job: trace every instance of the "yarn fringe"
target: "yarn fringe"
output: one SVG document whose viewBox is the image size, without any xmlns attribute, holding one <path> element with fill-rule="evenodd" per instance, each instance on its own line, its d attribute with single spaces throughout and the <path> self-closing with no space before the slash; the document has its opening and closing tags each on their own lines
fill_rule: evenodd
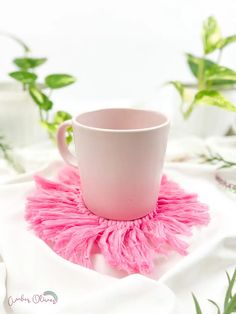
<svg viewBox="0 0 236 314">
<path fill-rule="evenodd" d="M 131 221 L 114 221 L 99 217 L 89 211 L 84 205 L 80 189 L 80 178 L 77 170 L 70 167 L 65 167 L 59 172 L 58 182 L 51 181 L 38 176 L 35 177 L 36 189 L 32 195 L 28 197 L 25 216 L 31 227 L 40 238 L 44 241 L 59 255 L 72 262 L 93 269 L 92 259 L 95 246 L 103 255 L 106 262 L 111 266 L 129 273 L 137 273 L 147 274 L 153 270 L 154 258 L 157 253 L 167 254 L 171 249 L 183 255 L 187 254 L 188 243 L 183 238 L 191 235 L 191 228 L 196 225 L 207 225 L 209 221 L 208 209 L 206 205 L 199 202 L 196 194 L 187 193 L 175 183 L 163 176 L 156 210 L 142 218 Z"/>
</svg>

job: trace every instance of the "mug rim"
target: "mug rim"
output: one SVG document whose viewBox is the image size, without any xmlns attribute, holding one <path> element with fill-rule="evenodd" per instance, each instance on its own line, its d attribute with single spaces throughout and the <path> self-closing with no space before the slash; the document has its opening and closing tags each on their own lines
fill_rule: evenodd
<svg viewBox="0 0 236 314">
<path fill-rule="evenodd" d="M 104 109 L 100 109 L 88 111 L 81 113 L 72 118 L 72 123 L 80 127 L 90 130 L 105 132 L 118 133 L 132 133 L 148 131 L 159 129 L 164 127 L 170 124 L 170 121 L 169 117 L 165 114 L 159 111 L 155 110 L 144 109 L 134 108 L 102 108 Z M 99 112 L 103 111 L 107 111 L 110 110 L 122 110 L 135 111 L 139 111 L 151 113 L 160 115 L 165 118 L 165 122 L 162 123 L 155 126 L 142 128 L 126 129 L 120 129 L 102 128 L 89 126 L 85 124 L 78 122 L 77 119 L 81 116 L 88 113 Z"/>
</svg>

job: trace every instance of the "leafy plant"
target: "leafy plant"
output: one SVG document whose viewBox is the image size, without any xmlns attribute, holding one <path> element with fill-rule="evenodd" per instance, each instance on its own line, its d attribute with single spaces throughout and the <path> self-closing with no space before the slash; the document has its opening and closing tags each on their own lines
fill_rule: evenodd
<svg viewBox="0 0 236 314">
<path fill-rule="evenodd" d="M 16 160 L 13 155 L 11 147 L 7 144 L 3 136 L 1 134 L 0 137 L 0 153 L 3 157 L 16 172 L 20 173 L 24 173 L 25 171 L 22 165 L 17 161 Z"/>
<path fill-rule="evenodd" d="M 52 118 L 49 114 L 52 109 L 54 104 L 52 100 L 52 92 L 57 89 L 63 88 L 72 84 L 76 81 L 75 77 L 68 74 L 60 73 L 53 74 L 47 75 L 44 79 L 43 83 L 39 80 L 38 76 L 35 72 L 39 66 L 41 66 L 47 62 L 47 58 L 43 57 L 37 58 L 29 55 L 31 50 L 22 40 L 15 36 L 10 34 L 4 33 L 0 33 L 0 34 L 8 37 L 19 43 L 23 50 L 23 56 L 14 59 L 13 64 L 17 67 L 17 71 L 9 72 L 9 76 L 22 84 L 23 90 L 27 91 L 34 102 L 38 106 L 40 121 L 42 126 L 47 129 L 49 135 L 51 139 L 55 140 L 55 135 L 59 124 L 66 120 L 71 119 L 71 115 L 67 112 L 63 111 L 57 111 Z M 68 130 L 67 135 L 67 142 L 69 143 L 72 139 L 72 130 Z"/>
<path fill-rule="evenodd" d="M 227 271 L 226 273 L 228 282 L 228 287 L 225 294 L 223 309 L 223 313 L 221 310 L 219 306 L 215 301 L 208 299 L 208 301 L 214 305 L 218 314 L 228 314 L 235 313 L 236 311 L 236 293 L 233 291 L 236 280 L 236 268 L 231 278 Z M 203 314 L 199 303 L 195 295 L 193 294 L 192 294 L 196 312 L 196 314 Z"/>
<path fill-rule="evenodd" d="M 219 65 L 221 59 L 223 50 L 232 43 L 236 42 L 236 35 L 226 37 L 222 37 L 219 25 L 214 17 L 210 16 L 203 24 L 202 33 L 203 55 L 201 58 L 188 53 L 186 55 L 186 60 L 190 70 L 196 81 L 197 91 L 193 97 L 189 97 L 189 93 L 188 90 L 191 85 L 183 83 L 179 81 L 172 81 L 170 82 L 177 90 L 181 98 L 181 113 L 186 120 L 189 117 L 197 105 L 204 105 L 215 106 L 228 111 L 236 112 L 236 106 L 221 94 L 220 90 L 231 87 L 232 88 L 236 83 L 236 71 L 226 67 Z M 213 61 L 208 58 L 208 55 L 218 50 L 218 57 L 216 61 Z M 186 103 L 188 104 L 186 109 Z"/>
</svg>

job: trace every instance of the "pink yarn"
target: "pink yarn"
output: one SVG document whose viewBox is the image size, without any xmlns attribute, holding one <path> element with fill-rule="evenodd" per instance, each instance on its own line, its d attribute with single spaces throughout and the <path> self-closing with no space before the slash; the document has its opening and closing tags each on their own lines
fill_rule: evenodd
<svg viewBox="0 0 236 314">
<path fill-rule="evenodd" d="M 43 240 L 57 253 L 68 260 L 86 267 L 93 268 L 92 262 L 93 248 L 97 247 L 103 255 L 106 262 L 113 267 L 131 273 L 150 273 L 153 268 L 153 259 L 157 253 L 166 253 L 173 249 L 184 256 L 187 252 L 188 244 L 181 238 L 191 235 L 191 228 L 195 225 L 206 225 L 209 221 L 208 207 L 197 200 L 197 195 L 187 193 L 175 183 L 163 176 L 156 210 L 144 217 L 133 221 L 115 221 L 96 216 L 87 209 L 83 202 L 80 190 L 80 179 L 77 169 L 66 167 L 60 171 L 58 182 L 50 181 L 39 176 L 35 176 L 36 188 L 35 193 L 28 198 L 25 217 L 37 235 Z"/>
</svg>

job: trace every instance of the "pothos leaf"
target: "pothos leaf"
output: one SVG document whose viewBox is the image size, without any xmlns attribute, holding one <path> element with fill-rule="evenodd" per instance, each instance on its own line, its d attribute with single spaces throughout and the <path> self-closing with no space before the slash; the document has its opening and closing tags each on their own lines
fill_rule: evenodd
<svg viewBox="0 0 236 314">
<path fill-rule="evenodd" d="M 222 37 L 221 38 L 221 34 L 219 26 L 216 20 L 213 16 L 210 16 L 203 24 L 202 37 L 203 41 L 204 53 L 207 54 L 212 52 L 217 49 L 218 49 L 218 44 Z"/>
<path fill-rule="evenodd" d="M 193 103 L 195 105 L 199 105 L 199 104 L 215 106 L 225 110 L 230 111 L 236 112 L 236 108 L 233 103 L 232 103 L 223 96 L 219 91 L 213 90 L 201 90 L 203 91 L 199 91 L 195 96 Z"/>
<path fill-rule="evenodd" d="M 50 137 L 53 141 L 56 141 L 56 135 L 58 128 L 60 124 L 61 123 L 54 122 L 42 121 L 41 123 L 44 128 L 46 128 Z M 72 127 L 68 127 L 66 131 L 66 140 L 67 144 L 70 144 L 73 139 L 73 131 Z"/>
<path fill-rule="evenodd" d="M 71 114 L 67 113 L 69 112 L 61 111 L 57 111 L 54 116 L 53 122 L 57 124 L 61 124 L 63 122 L 67 120 L 70 120 L 72 118 Z"/>
<path fill-rule="evenodd" d="M 62 88 L 63 87 L 73 84 L 76 80 L 73 76 L 66 74 L 51 74 L 53 75 L 49 75 L 45 78 L 45 82 L 46 86 L 52 89 Z"/>
<path fill-rule="evenodd" d="M 231 280 L 231 279 L 229 274 L 226 270 L 227 281 L 228 279 L 228 283 L 230 286 Z M 229 298 L 232 298 L 232 294 L 230 291 Z"/>
<path fill-rule="evenodd" d="M 58 125 L 56 124 L 45 121 L 41 121 L 41 125 L 45 128 L 46 128 L 49 133 L 51 134 L 55 134 L 57 130 Z"/>
<path fill-rule="evenodd" d="M 34 82 L 37 78 L 37 75 L 33 73 L 25 71 L 15 71 L 17 72 L 13 72 L 9 73 L 9 76 L 24 84 L 30 84 Z"/>
<path fill-rule="evenodd" d="M 236 72 L 226 67 L 221 66 L 216 64 L 216 65 L 211 66 L 205 73 L 206 80 L 214 83 L 215 81 L 217 82 L 221 82 L 223 85 L 223 82 L 227 81 L 227 82 L 229 81 L 233 83 L 236 83 Z"/>
<path fill-rule="evenodd" d="M 191 71 L 193 75 L 197 78 L 198 78 L 199 68 L 201 63 L 203 62 L 204 67 L 204 71 L 208 70 L 208 69 L 214 65 L 218 65 L 216 63 L 211 61 L 211 60 L 206 59 L 197 57 L 191 54 L 186 54 L 188 64 Z"/>
<path fill-rule="evenodd" d="M 202 314 L 202 312 L 199 304 L 198 301 L 193 293 L 192 292 L 192 296 L 194 301 L 195 306 L 196 314 Z"/>
<path fill-rule="evenodd" d="M 219 91 L 213 90 L 202 90 L 196 93 L 193 101 L 186 111 L 182 112 L 185 119 L 187 119 L 193 111 L 196 106 L 199 105 L 206 105 L 215 106 L 228 111 L 236 112 L 236 108 L 233 103 L 232 103 L 226 99 L 224 97 Z"/>
<path fill-rule="evenodd" d="M 46 111 L 48 111 L 53 107 L 53 103 L 39 88 L 35 85 L 31 85 L 29 88 L 29 92 L 32 98 L 37 105 L 42 109 Z"/>
<path fill-rule="evenodd" d="M 56 129 L 55 134 L 57 130 L 59 125 L 63 122 L 67 120 L 70 120 L 72 117 L 70 113 L 63 111 L 57 111 L 54 116 L 53 123 L 55 127 L 56 125 Z M 68 127 L 66 131 L 66 140 L 67 144 L 70 144 L 73 139 L 73 131 L 72 127 Z"/>
<path fill-rule="evenodd" d="M 14 64 L 18 66 L 20 68 L 24 70 L 26 70 L 30 69 L 35 68 L 45 63 L 48 60 L 45 58 L 30 58 L 25 57 L 21 58 L 17 58 L 13 60 Z"/>
<path fill-rule="evenodd" d="M 221 49 L 227 46 L 232 43 L 236 42 L 236 35 L 231 35 L 233 36 L 230 36 L 223 38 L 218 42 L 217 46 L 220 50 Z"/>
</svg>

